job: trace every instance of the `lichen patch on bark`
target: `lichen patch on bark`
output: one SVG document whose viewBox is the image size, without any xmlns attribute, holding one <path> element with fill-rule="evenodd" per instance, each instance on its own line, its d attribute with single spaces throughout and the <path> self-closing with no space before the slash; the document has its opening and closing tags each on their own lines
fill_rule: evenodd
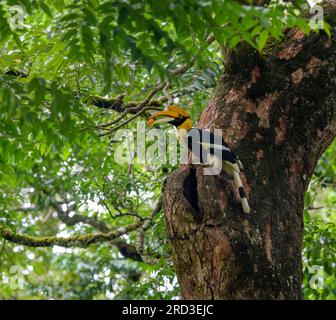
<svg viewBox="0 0 336 320">
<path fill-rule="evenodd" d="M 266 95 L 258 104 L 256 111 L 256 113 L 259 119 L 259 127 L 268 128 L 270 128 L 270 114 L 269 112 L 272 106 L 273 102 L 277 99 L 279 95 L 278 92 L 274 92 Z"/>
<path fill-rule="evenodd" d="M 319 67 L 323 65 L 323 61 L 316 57 L 314 55 L 310 60 L 306 66 L 307 71 L 311 74 L 315 72 Z"/>
<path fill-rule="evenodd" d="M 227 202 L 226 195 L 222 190 L 219 195 L 218 200 L 217 200 L 221 211 L 224 212 L 224 211 L 227 206 Z"/>
<path fill-rule="evenodd" d="M 304 76 L 304 72 L 302 68 L 300 68 L 298 69 L 291 74 L 291 79 L 294 84 L 297 85 L 301 82 Z"/>
<path fill-rule="evenodd" d="M 249 183 L 248 182 L 247 178 L 245 174 L 241 173 L 240 175 L 242 182 L 242 183 L 244 187 L 245 193 L 248 199 L 249 199 L 251 191 L 251 188 Z"/>
<path fill-rule="evenodd" d="M 229 91 L 229 92 L 225 97 L 225 103 L 230 104 L 234 103 L 238 103 L 244 96 L 246 92 L 246 87 L 244 86 L 238 89 L 234 88 Z"/>
<path fill-rule="evenodd" d="M 300 44 L 296 46 L 291 45 L 285 48 L 278 53 L 278 58 L 282 60 L 287 60 L 287 61 L 292 59 L 297 56 L 298 53 L 302 51 L 304 45 Z"/>
<path fill-rule="evenodd" d="M 289 180 L 288 182 L 290 187 L 292 191 L 298 190 L 299 188 L 299 184 L 301 180 L 303 167 L 304 167 L 303 159 L 304 151 L 304 147 L 300 146 L 293 154 L 291 161 L 291 164 L 289 170 Z"/>
<path fill-rule="evenodd" d="M 294 29 L 292 30 L 293 36 L 292 34 L 292 39 L 297 40 L 302 40 L 305 36 L 304 32 L 299 29 Z"/>
<path fill-rule="evenodd" d="M 248 123 L 245 121 L 240 120 L 241 114 L 237 112 L 234 112 L 232 117 L 230 129 L 226 138 L 228 143 L 234 146 L 236 142 L 242 140 L 246 135 L 248 133 L 249 127 Z M 239 135 L 237 135 L 237 132 L 239 132 Z"/>
<path fill-rule="evenodd" d="M 232 253 L 232 249 L 230 243 L 227 239 L 223 238 L 221 239 L 220 239 L 214 248 L 213 253 L 213 264 L 214 268 L 216 268 L 221 269 L 222 265 L 222 263 L 229 259 Z"/>
<path fill-rule="evenodd" d="M 278 125 L 275 129 L 276 136 L 275 137 L 275 142 L 278 146 L 279 145 L 284 142 L 286 134 L 286 126 L 285 117 L 283 116 L 281 116 L 279 120 L 279 124 Z"/>
<path fill-rule="evenodd" d="M 273 263 L 272 254 L 272 248 L 271 231 L 271 227 L 270 223 L 268 223 L 266 224 L 265 239 L 265 246 L 267 259 L 271 264 Z"/>
</svg>

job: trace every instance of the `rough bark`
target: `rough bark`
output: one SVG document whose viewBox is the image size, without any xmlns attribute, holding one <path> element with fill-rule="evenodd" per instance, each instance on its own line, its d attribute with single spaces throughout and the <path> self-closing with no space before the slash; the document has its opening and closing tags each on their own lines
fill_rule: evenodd
<svg viewBox="0 0 336 320">
<path fill-rule="evenodd" d="M 245 172 L 241 177 L 253 212 L 249 216 L 242 212 L 238 197 L 233 188 L 232 179 L 226 175 L 216 176 L 204 176 L 202 167 L 183 166 L 172 174 L 168 180 L 164 200 L 167 231 L 172 244 L 174 263 L 183 299 L 300 299 L 302 271 L 301 256 L 301 243 L 303 220 L 304 195 L 318 159 L 336 135 L 336 56 L 335 33 L 331 40 L 322 32 L 305 37 L 299 30 L 290 30 L 286 36 L 286 40 L 271 54 L 263 56 L 243 45 L 232 55 L 230 64 L 219 81 L 216 91 L 208 106 L 203 112 L 198 126 L 202 128 L 221 128 L 228 144 L 235 150 L 244 164 Z M 192 187 L 197 194 L 196 203 L 189 203 L 184 196 L 185 181 L 194 181 Z M 327 11 L 330 25 L 335 26 L 335 9 Z M 193 214 L 196 209 L 202 213 L 201 219 L 196 219 Z"/>
</svg>

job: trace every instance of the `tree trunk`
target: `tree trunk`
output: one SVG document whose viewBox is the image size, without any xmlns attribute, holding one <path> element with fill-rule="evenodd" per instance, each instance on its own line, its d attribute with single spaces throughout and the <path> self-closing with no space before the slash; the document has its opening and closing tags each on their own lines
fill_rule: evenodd
<svg viewBox="0 0 336 320">
<path fill-rule="evenodd" d="M 271 53 L 263 57 L 243 44 L 231 55 L 230 62 L 220 80 L 208 107 L 203 111 L 198 128 L 221 128 L 226 141 L 238 154 L 244 165 L 245 171 L 241 175 L 252 211 L 248 214 L 243 214 L 238 196 L 233 187 L 232 178 L 226 175 L 214 176 L 203 175 L 203 167 L 186 165 L 171 174 L 168 180 L 164 197 L 165 215 L 168 235 L 171 240 L 175 268 L 183 299 L 300 299 L 302 271 L 301 254 L 304 196 L 317 161 L 336 135 L 336 56 L 335 33 L 330 40 L 323 32 L 305 37 L 300 30 L 292 30 L 287 33 L 285 42 Z M 335 27 L 335 0 L 327 13 L 333 20 L 328 22 Z M 187 200 L 184 193 L 186 186 L 194 191 L 193 204 Z M 200 212 L 201 220 L 195 216 L 194 212 Z"/>
</svg>

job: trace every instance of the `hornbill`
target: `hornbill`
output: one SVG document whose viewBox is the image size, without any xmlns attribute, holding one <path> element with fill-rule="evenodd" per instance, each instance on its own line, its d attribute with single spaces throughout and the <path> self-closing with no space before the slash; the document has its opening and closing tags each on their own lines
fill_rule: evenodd
<svg viewBox="0 0 336 320">
<path fill-rule="evenodd" d="M 177 136 L 180 143 L 187 143 L 188 149 L 195 155 L 195 147 L 201 155 L 199 158 L 200 159 L 200 163 L 204 165 L 209 164 L 209 159 L 219 156 L 222 163 L 222 167 L 224 171 L 233 176 L 236 188 L 237 188 L 241 201 L 243 210 L 246 213 L 250 213 L 250 208 L 245 193 L 240 176 L 240 169 L 243 169 L 242 164 L 235 154 L 222 138 L 217 136 L 212 132 L 205 129 L 193 128 L 189 113 L 182 109 L 176 106 L 170 105 L 166 110 L 157 112 L 148 119 L 147 124 L 150 125 L 161 123 L 168 123 L 174 125 L 177 130 Z"/>
</svg>

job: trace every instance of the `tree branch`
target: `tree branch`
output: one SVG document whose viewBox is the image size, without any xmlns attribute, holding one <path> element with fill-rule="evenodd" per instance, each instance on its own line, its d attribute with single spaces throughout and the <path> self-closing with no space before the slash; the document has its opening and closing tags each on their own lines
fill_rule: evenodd
<svg viewBox="0 0 336 320">
<path fill-rule="evenodd" d="M 91 95 L 87 100 L 86 102 L 91 104 L 99 108 L 112 110 L 120 112 L 122 112 L 126 110 L 131 114 L 135 114 L 136 113 L 135 109 L 141 102 L 134 101 L 128 102 L 123 102 L 119 95 L 115 98 L 106 98 L 99 96 L 95 95 Z M 160 99 L 153 99 L 146 105 L 149 107 L 160 107 L 164 101 L 164 97 L 160 97 Z M 122 96 L 125 97 L 124 93 Z"/>
<path fill-rule="evenodd" d="M 112 232 L 108 225 L 96 219 L 90 217 L 86 217 L 79 214 L 76 214 L 70 217 L 68 212 L 62 210 L 61 206 L 55 204 L 54 207 L 57 213 L 59 219 L 68 226 L 74 226 L 75 224 L 82 223 L 93 227 L 105 234 L 111 233 Z M 132 259 L 136 261 L 144 261 L 139 253 L 135 247 L 121 240 L 115 240 L 110 241 L 111 245 L 116 247 L 119 251 L 124 257 Z M 7 237 L 3 236 L 3 239 L 17 243 L 19 242 L 25 242 L 20 244 L 26 245 L 25 243 L 33 241 L 35 245 L 33 246 L 41 246 L 36 244 L 41 240 L 46 238 L 34 238 L 24 235 L 17 235 L 8 233 L 5 228 L 4 234 L 7 234 Z M 48 239 L 52 238 L 53 244 L 50 244 L 50 246 L 55 245 L 61 245 L 54 242 L 57 241 L 61 241 L 60 238 L 48 237 Z M 130 214 L 137 217 L 143 222 L 146 220 L 140 216 L 135 214 Z M 75 246 L 68 242 L 62 246 L 71 247 Z M 76 241 L 82 242 L 83 238 L 80 240 L 76 239 Z M 152 213 L 149 219 L 153 218 L 153 213 Z M 0 235 L 4 235 L 3 234 L 0 229 Z M 16 210 L 22 210 L 22 207 Z M 74 210 L 73 206 L 70 210 Z M 148 224 L 147 220 L 146 222 L 144 223 Z M 11 240 L 15 238 L 15 241 Z"/>
<path fill-rule="evenodd" d="M 68 238 L 51 236 L 49 237 L 33 237 L 28 235 L 22 234 L 16 234 L 12 231 L 8 229 L 4 228 L 0 228 L 0 237 L 1 237 L 7 240 L 21 245 L 33 247 L 51 247 L 55 245 L 65 247 L 87 247 L 92 244 L 101 242 L 106 241 L 111 241 L 125 234 L 127 234 L 139 228 L 143 223 L 141 222 L 137 222 L 135 223 L 118 229 L 107 233 L 101 233 L 89 234 L 82 236 L 73 236 Z"/>
<path fill-rule="evenodd" d="M 56 209 L 59 219 L 68 226 L 72 226 L 78 223 L 83 223 L 91 226 L 104 233 L 112 232 L 108 225 L 104 223 L 93 218 L 87 217 L 77 214 L 71 217 L 70 217 L 68 213 L 63 211 L 59 205 Z M 115 240 L 110 242 L 111 245 L 115 246 L 124 257 L 132 259 L 138 261 L 143 261 L 141 257 L 137 251 L 135 247 L 121 240 Z"/>
<path fill-rule="evenodd" d="M 56 206 L 56 211 L 59 219 L 68 226 L 72 226 L 78 223 L 83 223 L 91 226 L 104 233 L 108 233 L 112 230 L 104 223 L 95 219 L 90 217 L 86 217 L 78 214 L 76 214 L 70 217 L 68 213 L 63 211 L 59 205 L 57 208 Z"/>
</svg>

